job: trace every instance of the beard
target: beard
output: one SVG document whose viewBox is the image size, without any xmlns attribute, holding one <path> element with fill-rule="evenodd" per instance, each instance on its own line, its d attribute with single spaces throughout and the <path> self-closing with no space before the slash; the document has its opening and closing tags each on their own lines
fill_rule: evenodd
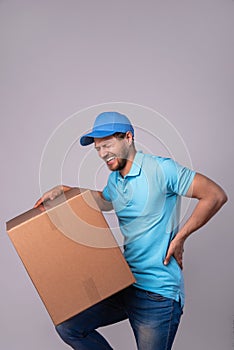
<svg viewBox="0 0 234 350">
<path fill-rule="evenodd" d="M 109 169 L 109 170 L 114 171 L 120 171 L 125 168 L 127 161 L 127 159 L 123 158 L 117 158 L 116 156 L 114 164 L 107 164 L 107 165 Z"/>
<path fill-rule="evenodd" d="M 127 160 L 122 158 L 119 158 L 118 161 L 118 166 L 112 171 L 121 171 L 126 166 Z"/>
</svg>

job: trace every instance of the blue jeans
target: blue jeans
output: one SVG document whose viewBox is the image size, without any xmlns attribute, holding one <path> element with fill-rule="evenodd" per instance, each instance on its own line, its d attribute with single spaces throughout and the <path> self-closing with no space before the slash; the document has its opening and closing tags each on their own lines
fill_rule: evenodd
<svg viewBox="0 0 234 350">
<path fill-rule="evenodd" d="M 172 299 L 166 298 L 158 294 L 146 291 L 130 286 L 73 317 L 57 326 L 56 329 L 62 339 L 75 350 L 110 350 L 112 348 L 102 335 L 96 331 L 97 328 L 112 324 L 128 318 L 134 333 L 138 350 L 170 350 L 179 324 L 182 313 L 182 309 L 179 302 Z"/>
</svg>

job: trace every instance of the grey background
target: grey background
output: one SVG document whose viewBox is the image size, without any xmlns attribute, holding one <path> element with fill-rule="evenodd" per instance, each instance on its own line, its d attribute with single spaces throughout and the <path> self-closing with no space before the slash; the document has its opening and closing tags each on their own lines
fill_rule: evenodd
<svg viewBox="0 0 234 350">
<path fill-rule="evenodd" d="M 187 300 L 180 328 L 174 346 L 174 350 L 231 350 L 234 342 L 233 219 L 233 124 L 234 0 L 162 1 L 114 1 L 110 0 L 90 1 L 57 0 L 41 1 L 1 1 L 0 3 L 1 91 L 0 115 L 1 119 L 1 175 L 0 296 L 0 349 L 9 350 L 60 350 L 68 348 L 58 337 L 40 299 L 30 281 L 5 232 L 5 221 L 29 209 L 40 195 L 39 168 L 43 149 L 54 130 L 71 115 L 80 110 L 96 104 L 121 101 L 147 106 L 159 112 L 174 125 L 181 135 L 188 149 L 195 169 L 209 176 L 222 185 L 229 195 L 229 202 L 207 225 L 187 240 L 185 254 L 185 276 Z M 132 334 L 127 321 L 101 330 L 110 341 L 114 349 L 136 349 Z M 76 186 L 80 159 L 77 158 L 75 166 L 64 163 L 63 182 Z M 86 129 L 86 122 L 81 119 L 79 133 Z M 86 172 L 92 172 L 91 163 Z M 77 173 L 71 175 L 73 168 Z M 146 120 L 147 129 L 150 123 Z"/>
</svg>

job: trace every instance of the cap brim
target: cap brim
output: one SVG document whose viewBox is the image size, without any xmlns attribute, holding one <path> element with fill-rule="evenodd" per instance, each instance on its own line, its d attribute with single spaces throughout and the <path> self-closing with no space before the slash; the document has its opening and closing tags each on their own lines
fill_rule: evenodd
<svg viewBox="0 0 234 350">
<path fill-rule="evenodd" d="M 113 135 L 116 132 L 112 130 L 112 131 L 97 130 L 95 131 L 94 131 L 82 136 L 80 139 L 80 144 L 83 146 L 85 146 L 93 143 L 94 142 L 94 138 L 102 138 Z"/>
</svg>

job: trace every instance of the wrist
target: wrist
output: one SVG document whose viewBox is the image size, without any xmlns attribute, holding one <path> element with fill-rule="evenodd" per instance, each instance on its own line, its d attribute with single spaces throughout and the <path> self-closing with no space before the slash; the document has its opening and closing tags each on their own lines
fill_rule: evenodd
<svg viewBox="0 0 234 350">
<path fill-rule="evenodd" d="M 63 185 L 61 185 L 61 193 L 64 192 L 65 192 L 71 189 L 71 187 Z"/>
<path fill-rule="evenodd" d="M 185 230 L 182 230 L 178 231 L 178 232 L 175 237 L 175 239 L 179 242 L 183 244 L 189 235 L 188 232 L 184 231 Z"/>
</svg>

